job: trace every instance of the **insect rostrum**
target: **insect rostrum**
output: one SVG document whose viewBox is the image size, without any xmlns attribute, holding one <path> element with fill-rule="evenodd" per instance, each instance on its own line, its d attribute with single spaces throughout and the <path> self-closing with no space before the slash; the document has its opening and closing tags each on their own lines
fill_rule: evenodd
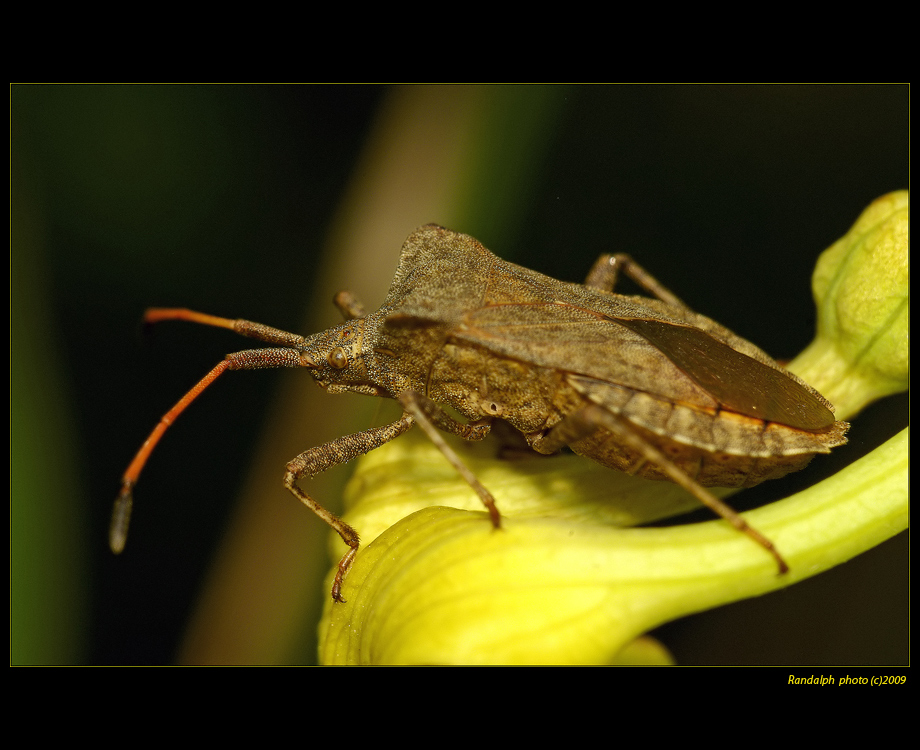
<svg viewBox="0 0 920 750">
<path fill-rule="evenodd" d="M 474 239 L 432 224 L 416 230 L 405 242 L 397 271 L 382 307 L 369 315 L 350 293 L 335 297 L 346 322 L 308 338 L 244 320 L 230 320 L 182 309 L 150 309 L 146 321 L 177 319 L 224 327 L 273 346 L 229 354 L 164 416 L 126 471 L 113 516 L 109 542 L 116 553 L 124 547 L 133 488 L 146 461 L 165 429 L 207 386 L 226 370 L 290 367 L 307 368 L 320 386 L 332 393 L 352 392 L 398 400 L 404 412 L 398 420 L 306 450 L 288 464 L 283 483 L 292 493 L 338 532 L 349 548 L 338 567 L 331 596 L 342 602 L 342 584 L 360 545 L 358 533 L 311 498 L 297 483 L 378 447 L 418 424 L 481 498 L 496 529 L 502 521 L 494 499 L 445 442 L 439 430 L 480 441 L 499 417 L 521 433 L 531 449 L 547 455 L 566 447 L 603 465 L 645 477 L 674 481 L 767 550 L 783 573 L 788 567 L 774 545 L 704 487 L 747 487 L 803 468 L 813 456 L 845 443 L 846 423 L 834 421 L 833 407 L 818 393 L 750 343 L 690 309 L 625 256 L 601 256 L 584 285 L 562 282 L 499 259 Z M 653 297 L 616 295 L 612 292 L 620 271 L 627 273 Z M 467 422 L 451 417 L 441 406 L 453 407 Z"/>
</svg>

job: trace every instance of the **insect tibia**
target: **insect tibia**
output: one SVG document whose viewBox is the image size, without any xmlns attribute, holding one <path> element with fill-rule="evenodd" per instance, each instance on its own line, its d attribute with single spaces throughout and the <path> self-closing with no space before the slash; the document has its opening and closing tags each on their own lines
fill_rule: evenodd
<svg viewBox="0 0 920 750">
<path fill-rule="evenodd" d="M 636 473 L 646 465 L 651 465 L 667 478 L 685 489 L 703 504 L 766 550 L 774 558 L 780 574 L 786 573 L 789 567 L 770 540 L 746 522 L 737 512 L 706 489 L 638 431 L 629 421 L 595 404 L 591 404 L 569 414 L 546 435 L 530 445 L 540 453 L 550 453 L 567 444 L 577 453 L 584 452 L 602 462 L 620 455 L 614 448 L 620 446 L 629 447 L 629 473 Z M 610 436 L 616 437 L 616 447 L 610 442 Z M 599 436 L 601 440 L 595 440 L 592 435 Z M 618 466 L 626 471 L 626 466 Z"/>
<path fill-rule="evenodd" d="M 424 395 L 411 391 L 406 391 L 398 396 L 399 401 L 408 414 L 412 416 L 431 441 L 477 494 L 485 506 L 495 529 L 501 528 L 501 517 L 493 496 L 482 484 L 447 443 L 436 427 L 445 428 L 452 423 L 458 424 L 441 411 L 439 407 Z M 437 423 L 432 421 L 432 415 L 436 415 Z M 483 424 L 484 428 L 488 429 L 489 425 Z"/>
<path fill-rule="evenodd" d="M 113 554 L 120 554 L 125 547 L 128 529 L 133 503 L 133 483 L 126 481 L 115 501 L 109 531 L 109 543 Z"/>
</svg>

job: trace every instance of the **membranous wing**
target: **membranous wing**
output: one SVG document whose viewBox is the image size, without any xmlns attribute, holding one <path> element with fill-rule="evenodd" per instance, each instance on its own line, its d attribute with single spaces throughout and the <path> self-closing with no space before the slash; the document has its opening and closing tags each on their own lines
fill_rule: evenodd
<svg viewBox="0 0 920 750">
<path fill-rule="evenodd" d="M 452 338 L 481 346 L 498 355 L 640 391 L 676 403 L 708 410 L 727 410 L 769 422 L 776 422 L 807 431 L 821 431 L 834 425 L 834 415 L 819 396 L 784 371 L 744 354 L 700 328 L 657 315 L 655 311 L 624 305 L 625 315 L 615 315 L 580 305 L 558 301 L 523 304 L 493 304 L 468 312 L 452 333 Z"/>
</svg>

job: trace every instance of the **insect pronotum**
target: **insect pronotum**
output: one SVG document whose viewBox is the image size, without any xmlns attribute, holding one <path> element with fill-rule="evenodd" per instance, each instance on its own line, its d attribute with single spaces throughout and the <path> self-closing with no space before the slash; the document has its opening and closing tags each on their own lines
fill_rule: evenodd
<svg viewBox="0 0 920 750">
<path fill-rule="evenodd" d="M 352 294 L 342 292 L 334 298 L 346 322 L 307 338 L 246 320 L 232 320 L 183 309 L 149 309 L 144 321 L 182 320 L 225 328 L 272 346 L 228 354 L 160 420 L 125 472 L 110 527 L 110 545 L 116 554 L 124 548 L 134 487 L 154 447 L 174 420 L 226 370 L 303 367 L 330 393 L 352 392 L 398 400 L 404 412 L 398 420 L 310 448 L 288 463 L 283 485 L 341 536 L 348 548 L 337 569 L 331 596 L 342 602 L 342 586 L 359 548 L 359 533 L 308 495 L 297 483 L 383 445 L 418 424 L 480 497 L 496 529 L 502 520 L 494 498 L 443 439 L 441 431 L 480 441 L 499 418 L 518 430 L 532 449 L 546 455 L 566 447 L 601 464 L 649 478 L 674 481 L 771 554 L 781 574 L 789 567 L 773 543 L 704 487 L 746 487 L 802 469 L 813 456 L 845 443 L 846 423 L 835 421 L 832 406 L 817 392 L 750 343 L 693 311 L 625 255 L 603 255 L 591 270 L 584 285 L 559 281 L 499 259 L 474 239 L 431 224 L 416 230 L 405 242 L 394 279 L 381 309 L 368 315 Z M 612 292 L 621 270 L 652 296 L 624 296 Z M 441 406 L 454 408 L 467 422 L 451 417 Z"/>
</svg>

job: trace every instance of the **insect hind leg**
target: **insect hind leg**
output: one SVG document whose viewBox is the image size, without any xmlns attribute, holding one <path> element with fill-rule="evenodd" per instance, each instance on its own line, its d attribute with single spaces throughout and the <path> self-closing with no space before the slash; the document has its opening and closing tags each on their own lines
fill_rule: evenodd
<svg viewBox="0 0 920 750">
<path fill-rule="evenodd" d="M 531 444 L 540 453 L 551 453 L 588 437 L 601 428 L 616 435 L 618 439 L 646 462 L 656 465 L 671 481 L 687 490 L 699 501 L 771 554 L 776 562 L 780 574 L 788 573 L 789 567 L 770 540 L 749 524 L 737 512 L 692 478 L 658 449 L 633 429 L 627 420 L 595 404 L 590 404 L 569 415 L 542 437 Z"/>
</svg>

